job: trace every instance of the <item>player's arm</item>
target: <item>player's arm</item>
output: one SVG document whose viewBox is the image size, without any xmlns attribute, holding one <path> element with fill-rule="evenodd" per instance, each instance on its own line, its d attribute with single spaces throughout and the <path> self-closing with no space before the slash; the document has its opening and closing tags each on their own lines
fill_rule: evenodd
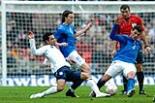
<svg viewBox="0 0 155 103">
<path fill-rule="evenodd" d="M 60 43 L 58 42 L 62 35 L 63 31 L 63 30 L 58 27 L 55 33 L 54 32 L 54 36 L 56 39 L 55 45 L 58 49 L 60 46 L 67 46 L 69 44 L 64 42 Z"/>
<path fill-rule="evenodd" d="M 145 52 L 150 53 L 151 52 L 151 48 L 148 42 L 149 40 L 149 38 L 147 34 L 146 29 L 144 25 L 144 20 L 143 22 L 142 18 L 137 15 L 137 17 L 139 21 L 138 20 L 139 24 L 137 25 L 141 25 L 141 27 L 143 30 L 141 37 L 142 42 L 143 41 Z"/>
<path fill-rule="evenodd" d="M 146 33 L 146 29 L 143 24 L 142 26 L 144 29 L 142 33 L 142 40 L 144 44 L 144 48 L 145 52 L 150 53 L 151 52 L 151 48 L 148 41 L 149 41 L 149 38 L 147 34 Z"/>
<path fill-rule="evenodd" d="M 46 57 L 42 63 L 41 67 L 44 68 L 49 68 L 53 65 L 49 64 L 49 63 L 47 58 Z"/>
<path fill-rule="evenodd" d="M 117 41 L 112 41 L 112 54 L 111 52 L 112 57 L 116 52 L 117 50 Z M 114 20 L 115 23 L 120 25 L 120 24 L 122 17 L 121 15 L 118 15 Z"/>
<path fill-rule="evenodd" d="M 34 33 L 33 32 L 29 32 L 28 35 L 28 37 L 30 45 L 31 53 L 34 55 L 43 55 L 45 51 L 45 49 L 46 48 L 42 47 L 38 49 L 36 49 L 35 39 L 34 38 Z"/>
<path fill-rule="evenodd" d="M 78 37 L 82 35 L 88 31 L 92 25 L 93 24 L 91 20 L 84 28 L 76 32 L 75 37 Z"/>
<path fill-rule="evenodd" d="M 113 26 L 112 30 L 110 34 L 110 38 L 113 40 L 120 41 L 118 42 L 125 43 L 126 41 L 126 40 L 125 36 L 124 36 L 117 34 L 117 29 L 118 31 L 119 26 L 116 22 Z"/>
<path fill-rule="evenodd" d="M 112 53 L 111 54 L 112 56 L 116 53 L 117 49 L 116 47 L 117 43 L 116 41 L 112 41 Z"/>
<path fill-rule="evenodd" d="M 65 42 L 59 43 L 56 41 L 55 43 L 55 47 L 59 49 L 59 47 L 64 46 L 64 47 L 68 45 L 69 44 Z"/>
<path fill-rule="evenodd" d="M 60 43 L 56 42 L 55 45 L 59 47 L 62 46 L 67 46 L 69 44 L 65 42 Z"/>
</svg>

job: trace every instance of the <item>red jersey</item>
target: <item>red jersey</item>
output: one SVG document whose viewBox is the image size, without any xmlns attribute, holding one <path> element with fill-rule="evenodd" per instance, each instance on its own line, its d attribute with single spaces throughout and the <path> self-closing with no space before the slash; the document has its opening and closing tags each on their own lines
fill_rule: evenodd
<svg viewBox="0 0 155 103">
<path fill-rule="evenodd" d="M 128 20 L 127 18 L 127 20 L 122 17 L 123 16 L 118 16 L 119 20 L 119 25 L 118 34 L 124 34 L 129 36 L 131 33 L 132 28 L 136 25 L 140 25 L 143 31 L 144 31 L 143 22 L 143 20 L 141 19 L 142 18 L 137 15 L 135 15 L 131 14 L 129 18 Z M 119 44 L 117 41 L 116 48 L 119 48 Z"/>
<path fill-rule="evenodd" d="M 119 16 L 120 20 L 119 23 L 120 21 L 119 25 L 119 28 L 118 33 L 121 34 L 125 34 L 130 35 L 131 33 L 131 29 L 136 25 L 141 25 L 142 29 L 144 30 L 143 26 L 143 22 L 141 18 L 142 17 L 140 17 L 137 15 L 135 15 L 131 14 L 129 18 L 130 19 L 125 20 L 122 16 Z"/>
</svg>

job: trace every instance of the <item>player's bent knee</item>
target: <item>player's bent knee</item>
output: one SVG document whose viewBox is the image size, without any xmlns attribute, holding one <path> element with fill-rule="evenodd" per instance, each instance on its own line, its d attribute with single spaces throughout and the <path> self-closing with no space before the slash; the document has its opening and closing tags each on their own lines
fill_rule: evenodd
<svg viewBox="0 0 155 103">
<path fill-rule="evenodd" d="M 81 79 L 86 80 L 90 78 L 90 74 L 88 73 L 81 73 Z"/>
<path fill-rule="evenodd" d="M 90 66 L 89 68 L 88 64 L 84 63 L 86 64 L 84 64 L 81 66 L 82 70 L 81 68 L 82 72 L 89 73 L 90 73 Z"/>
<path fill-rule="evenodd" d="M 131 71 L 132 72 L 129 72 L 127 76 L 128 76 L 128 80 L 130 78 L 134 79 L 132 78 L 135 78 L 135 72 Z"/>
</svg>

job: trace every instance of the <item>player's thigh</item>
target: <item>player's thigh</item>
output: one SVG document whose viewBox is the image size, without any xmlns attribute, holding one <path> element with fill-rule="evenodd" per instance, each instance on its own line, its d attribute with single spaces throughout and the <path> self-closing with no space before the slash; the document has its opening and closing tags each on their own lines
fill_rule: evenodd
<svg viewBox="0 0 155 103">
<path fill-rule="evenodd" d="M 67 81 L 68 77 L 69 74 L 71 70 L 70 71 L 70 67 L 66 66 L 64 66 L 62 67 L 55 72 L 54 75 L 55 76 L 57 80 L 63 80 Z"/>
<path fill-rule="evenodd" d="M 137 72 L 135 64 L 130 63 L 126 63 L 124 66 L 123 75 L 128 78 L 134 78 L 135 76 L 136 70 Z"/>
<path fill-rule="evenodd" d="M 56 76 L 57 82 L 58 91 L 60 91 L 64 89 L 67 79 L 68 81 L 69 76 L 71 73 L 70 67 L 66 66 L 64 66 L 62 67 L 55 72 L 54 74 L 55 78 Z"/>
<path fill-rule="evenodd" d="M 79 66 L 83 66 L 81 65 L 85 64 L 85 60 L 79 55 L 77 51 L 73 51 L 66 59 L 70 60 L 74 62 Z"/>
<path fill-rule="evenodd" d="M 114 77 L 120 73 L 122 72 L 122 68 L 119 62 L 113 62 L 110 66 L 105 73 L 106 74 L 112 77 Z"/>
</svg>

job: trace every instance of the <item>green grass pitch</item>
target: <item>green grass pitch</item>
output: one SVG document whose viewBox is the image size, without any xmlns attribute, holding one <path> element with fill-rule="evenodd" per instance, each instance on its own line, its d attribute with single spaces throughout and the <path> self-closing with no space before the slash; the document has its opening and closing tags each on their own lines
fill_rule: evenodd
<svg viewBox="0 0 155 103">
<path fill-rule="evenodd" d="M 119 90 L 117 94 L 111 97 L 101 98 L 92 98 L 88 96 L 90 92 L 90 88 L 84 86 L 77 89 L 76 92 L 80 97 L 79 98 L 75 98 L 67 97 L 65 95 L 65 91 L 68 89 L 66 88 L 63 92 L 52 95 L 50 95 L 46 97 L 38 99 L 29 99 L 30 94 L 39 92 L 44 90 L 48 88 L 49 87 L 0 87 L 0 103 L 152 103 L 153 94 L 154 96 L 155 94 L 155 86 L 145 86 L 145 89 L 148 95 L 140 95 L 139 96 L 137 86 L 136 89 L 136 94 L 132 97 L 130 97 L 130 98 L 126 96 L 121 94 L 122 87 L 119 87 Z M 104 91 L 104 88 L 101 90 Z"/>
</svg>

